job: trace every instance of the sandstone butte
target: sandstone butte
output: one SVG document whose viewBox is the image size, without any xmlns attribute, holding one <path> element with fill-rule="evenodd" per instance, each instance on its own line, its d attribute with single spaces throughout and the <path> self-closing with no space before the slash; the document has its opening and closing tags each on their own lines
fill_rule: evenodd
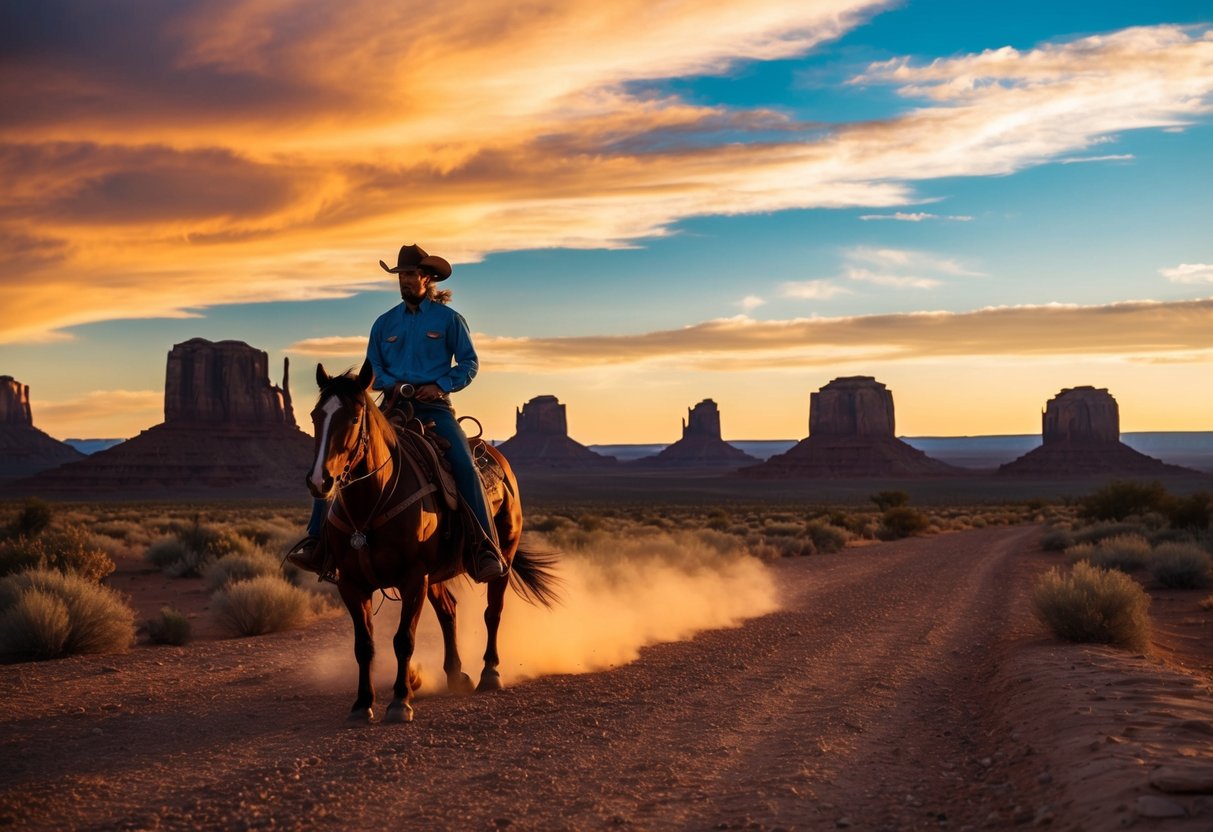
<svg viewBox="0 0 1213 832">
<path fill-rule="evenodd" d="M 34 426 L 28 386 L 20 383 L 10 376 L 0 376 L 0 480 L 26 477 L 85 457 L 74 448 L 53 438 Z"/>
<path fill-rule="evenodd" d="M 289 393 L 289 363 L 284 361 L 282 386 L 272 385 L 268 377 L 268 354 L 239 341 L 213 342 L 198 337 L 174 346 L 167 356 L 164 421 L 127 441 L 86 458 L 37 475 L 18 484 L 29 494 L 123 493 L 135 496 L 164 494 L 211 493 L 238 494 L 242 496 L 298 495 L 307 498 L 303 480 L 313 452 L 313 439 L 298 429 Z"/>
<path fill-rule="evenodd" d="M 721 434 L 721 419 L 717 404 L 711 399 L 705 399 L 688 410 L 687 418 L 682 422 L 682 438 L 655 455 L 637 460 L 632 464 L 639 467 L 665 467 L 672 468 L 707 467 L 733 468 L 758 462 L 758 459 L 723 441 Z"/>
<path fill-rule="evenodd" d="M 896 438 L 892 392 L 872 377 L 854 376 L 835 379 L 810 396 L 809 436 L 787 451 L 760 464 L 740 469 L 740 476 L 756 478 L 805 478 L 820 479 L 948 476 L 962 474 L 961 470 L 934 459 Z"/>
<path fill-rule="evenodd" d="M 1107 389 L 1081 386 L 1064 389 L 1048 401 L 1042 415 L 1042 445 L 998 469 L 997 475 L 1009 477 L 1074 477 L 1116 475 L 1157 475 L 1198 474 L 1193 470 L 1168 464 L 1134 450 L 1121 442 L 1118 404 Z"/>
<path fill-rule="evenodd" d="M 609 466 L 617 464 L 616 458 L 598 454 L 568 436 L 566 407 L 552 395 L 541 395 L 533 398 L 516 411 L 516 434 L 497 446 L 513 467 L 521 469 L 566 469 Z"/>
</svg>

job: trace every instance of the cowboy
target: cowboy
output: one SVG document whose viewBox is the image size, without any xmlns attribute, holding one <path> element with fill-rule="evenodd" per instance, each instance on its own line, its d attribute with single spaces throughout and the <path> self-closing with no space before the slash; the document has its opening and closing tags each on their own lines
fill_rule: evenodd
<svg viewBox="0 0 1213 832">
<path fill-rule="evenodd" d="M 380 260 L 380 267 L 398 277 L 402 303 L 381 315 L 372 326 L 366 355 L 376 374 L 372 386 L 390 398 L 397 389 L 412 392 L 416 418 L 424 424 L 432 422 L 435 430 L 450 445 L 447 454 L 460 495 L 471 509 L 479 526 L 480 543 L 473 559 L 473 578 L 480 583 L 501 577 L 505 571 L 488 501 L 469 448 L 467 438 L 455 417 L 449 395 L 468 386 L 478 370 L 478 360 L 465 319 L 447 305 L 451 291 L 438 291 L 436 284 L 450 277 L 453 268 L 445 258 L 429 255 L 414 243 L 400 248 L 395 269 Z M 301 568 L 319 573 L 323 566 L 318 544 L 328 503 L 317 499 L 307 528 L 308 537 L 293 549 L 289 559 Z"/>
</svg>

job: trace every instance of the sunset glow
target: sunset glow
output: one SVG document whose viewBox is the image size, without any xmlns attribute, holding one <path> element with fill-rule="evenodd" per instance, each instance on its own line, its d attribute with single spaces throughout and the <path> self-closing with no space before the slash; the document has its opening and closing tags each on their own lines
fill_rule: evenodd
<svg viewBox="0 0 1213 832">
<path fill-rule="evenodd" d="M 437 4 L 134 0 L 117 6 L 55 0 L 0 10 L 0 200 L 1 372 L 30 385 L 35 424 L 55 436 L 129 436 L 160 421 L 165 353 L 189 337 L 240 339 L 294 365 L 293 394 L 310 405 L 312 361 L 337 369 L 361 362 L 371 321 L 400 298 L 376 263 L 412 241 L 454 262 L 453 302 L 477 335 L 483 372 L 455 402 L 500 440 L 513 433 L 514 409 L 532 396 L 552 393 L 568 406 L 570 433 L 581 442 L 672 442 L 686 408 L 708 396 L 720 403 L 726 439 L 800 438 L 807 433 L 808 394 L 837 375 L 874 375 L 894 391 L 901 435 L 1036 433 L 1042 404 L 1063 387 L 1094 383 L 1118 397 L 1123 430 L 1213 430 L 1213 202 L 1213 21 L 1200 3 L 1020 5 L 990 11 L 957 2 L 874 2 L 870 0 L 514 3 L 461 0 Z"/>
</svg>

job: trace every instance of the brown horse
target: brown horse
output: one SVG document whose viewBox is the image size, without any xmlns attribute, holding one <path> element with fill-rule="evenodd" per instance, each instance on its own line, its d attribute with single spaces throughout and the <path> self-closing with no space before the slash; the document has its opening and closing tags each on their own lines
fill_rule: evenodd
<svg viewBox="0 0 1213 832">
<path fill-rule="evenodd" d="M 411 665 L 417 623 L 427 595 L 437 615 L 444 640 L 444 666 L 449 691 L 471 693 L 471 679 L 463 672 L 456 642 L 456 600 L 444 584 L 464 572 L 459 524 L 421 468 L 405 458 L 395 430 L 369 396 L 373 373 L 368 361 L 356 377 L 351 372 L 330 377 L 319 363 L 316 376 L 321 392 L 312 416 L 315 432 L 315 460 L 307 482 L 313 494 L 333 501 L 322 539 L 335 563 L 340 594 L 354 622 L 354 653 L 359 667 L 358 694 L 346 721 L 365 724 L 373 718 L 374 692 L 370 676 L 373 653 L 372 596 L 377 589 L 396 588 L 402 605 L 399 627 L 393 641 L 397 664 L 393 698 L 383 719 L 392 723 L 412 720 L 411 696 L 421 681 Z M 489 444 L 482 447 L 500 466 L 505 477 L 489 496 L 502 553 L 510 567 L 507 575 L 489 582 L 486 612 L 487 644 L 478 691 L 499 689 L 497 635 L 507 583 L 528 601 L 549 606 L 555 601 L 554 556 L 520 550 L 523 517 L 516 478 L 506 460 Z"/>
</svg>

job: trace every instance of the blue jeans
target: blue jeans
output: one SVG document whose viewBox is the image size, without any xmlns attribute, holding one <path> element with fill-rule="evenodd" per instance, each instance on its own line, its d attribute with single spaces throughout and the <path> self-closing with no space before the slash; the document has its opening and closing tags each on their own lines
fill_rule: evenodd
<svg viewBox="0 0 1213 832">
<path fill-rule="evenodd" d="M 445 455 L 452 465 L 452 470 L 458 491 L 472 510 L 486 535 L 496 544 L 499 540 L 491 517 L 488 501 L 469 449 L 466 436 L 456 419 L 452 410 L 441 402 L 433 403 L 415 402 L 416 417 L 423 423 L 433 422 L 435 432 L 451 444 Z M 319 536 L 327 513 L 327 501 L 317 498 L 313 502 L 312 514 L 307 526 L 308 535 Z"/>
</svg>

